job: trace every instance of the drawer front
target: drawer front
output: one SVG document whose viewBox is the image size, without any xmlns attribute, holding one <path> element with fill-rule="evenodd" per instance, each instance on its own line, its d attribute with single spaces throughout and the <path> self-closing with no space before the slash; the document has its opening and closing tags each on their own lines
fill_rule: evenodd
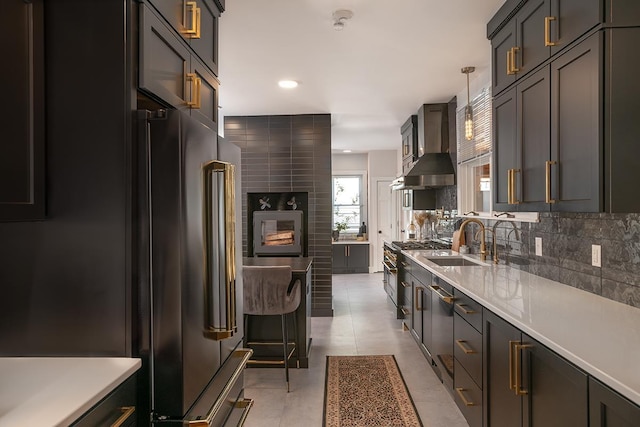
<svg viewBox="0 0 640 427">
<path fill-rule="evenodd" d="M 456 288 L 455 293 L 456 300 L 454 305 L 455 311 L 478 331 L 482 332 L 482 306 L 478 303 L 460 291 L 459 292 Z"/>
<path fill-rule="evenodd" d="M 455 312 L 454 319 L 454 356 L 465 369 L 476 383 L 482 388 L 482 358 L 483 354 L 482 339 L 482 335 L 476 330 L 459 315 Z"/>
<path fill-rule="evenodd" d="M 454 385 L 454 400 L 467 421 L 470 427 L 482 427 L 482 390 L 478 387 L 465 370 L 460 365 L 458 360 L 454 358 L 454 368 L 455 372 Z"/>
<path fill-rule="evenodd" d="M 137 414 L 136 411 L 136 376 L 133 375 L 73 424 L 72 427 L 108 427 L 113 425 L 120 421 L 122 426 L 135 426 Z"/>
<path fill-rule="evenodd" d="M 432 276 L 430 272 L 417 264 L 412 262 L 412 272 L 413 276 L 425 286 L 429 286 L 432 280 Z"/>
</svg>

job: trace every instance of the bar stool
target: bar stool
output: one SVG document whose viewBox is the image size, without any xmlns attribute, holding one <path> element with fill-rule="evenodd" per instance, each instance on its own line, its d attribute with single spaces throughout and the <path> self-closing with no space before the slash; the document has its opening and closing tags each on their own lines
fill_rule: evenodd
<svg viewBox="0 0 640 427">
<path fill-rule="evenodd" d="M 289 393 L 289 383 L 288 360 L 297 348 L 297 321 L 293 314 L 295 339 L 291 351 L 289 351 L 288 334 L 286 315 L 295 312 L 300 304 L 301 284 L 300 279 L 292 280 L 291 266 L 243 266 L 243 281 L 245 336 L 245 347 L 255 343 L 247 343 L 248 329 L 248 315 L 258 316 L 271 315 L 281 315 L 283 341 L 282 344 L 284 349 L 282 361 L 276 363 L 284 364 L 287 387 Z M 263 344 L 280 344 L 278 343 L 259 343 Z M 257 359 L 253 363 L 261 363 Z"/>
</svg>

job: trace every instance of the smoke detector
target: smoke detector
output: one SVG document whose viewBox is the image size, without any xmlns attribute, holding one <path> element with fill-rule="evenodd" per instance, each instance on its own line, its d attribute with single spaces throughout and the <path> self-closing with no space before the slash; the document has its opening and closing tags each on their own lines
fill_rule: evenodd
<svg viewBox="0 0 640 427">
<path fill-rule="evenodd" d="M 340 31 L 344 28 L 346 21 L 350 20 L 353 16 L 353 12 L 349 10 L 344 9 L 340 9 L 333 12 L 333 21 L 334 19 L 333 27 L 335 31 Z"/>
</svg>

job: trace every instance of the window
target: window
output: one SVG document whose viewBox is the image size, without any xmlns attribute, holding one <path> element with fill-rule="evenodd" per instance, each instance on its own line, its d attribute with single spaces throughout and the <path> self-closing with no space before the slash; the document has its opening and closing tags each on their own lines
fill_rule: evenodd
<svg viewBox="0 0 640 427">
<path fill-rule="evenodd" d="M 352 233 L 357 233 L 362 222 L 366 222 L 364 209 L 365 203 L 365 196 L 363 184 L 364 180 L 362 175 L 333 175 L 333 230 L 338 229 L 338 225 L 341 225 L 341 232 Z"/>
<path fill-rule="evenodd" d="M 489 215 L 492 209 L 491 198 L 491 165 L 492 135 L 491 92 L 489 87 L 485 87 L 471 102 L 474 113 L 474 139 L 469 141 L 464 138 L 464 105 L 457 113 L 458 135 L 458 210 L 462 214 L 472 211 Z"/>
</svg>

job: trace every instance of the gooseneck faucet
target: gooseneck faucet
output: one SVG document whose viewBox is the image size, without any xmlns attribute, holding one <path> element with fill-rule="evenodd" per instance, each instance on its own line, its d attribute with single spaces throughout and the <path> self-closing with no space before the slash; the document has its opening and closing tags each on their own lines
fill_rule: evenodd
<svg viewBox="0 0 640 427">
<path fill-rule="evenodd" d="M 460 234 L 464 233 L 465 228 L 468 223 L 472 222 L 478 224 L 480 228 L 479 232 L 481 241 L 480 244 L 480 256 L 482 261 L 486 261 L 486 255 L 485 232 L 485 227 L 483 223 L 479 219 L 473 218 L 469 218 L 462 222 L 459 229 Z"/>
<path fill-rule="evenodd" d="M 507 240 L 510 234 L 515 231 L 515 236 L 516 240 L 520 240 L 519 235 L 518 229 L 514 221 L 498 220 L 493 226 L 492 230 L 493 232 L 493 259 L 495 264 L 499 263 L 498 253 L 497 252 L 497 248 L 496 229 L 498 225 L 504 222 L 507 222 L 511 224 L 513 228 L 507 236 Z"/>
</svg>

